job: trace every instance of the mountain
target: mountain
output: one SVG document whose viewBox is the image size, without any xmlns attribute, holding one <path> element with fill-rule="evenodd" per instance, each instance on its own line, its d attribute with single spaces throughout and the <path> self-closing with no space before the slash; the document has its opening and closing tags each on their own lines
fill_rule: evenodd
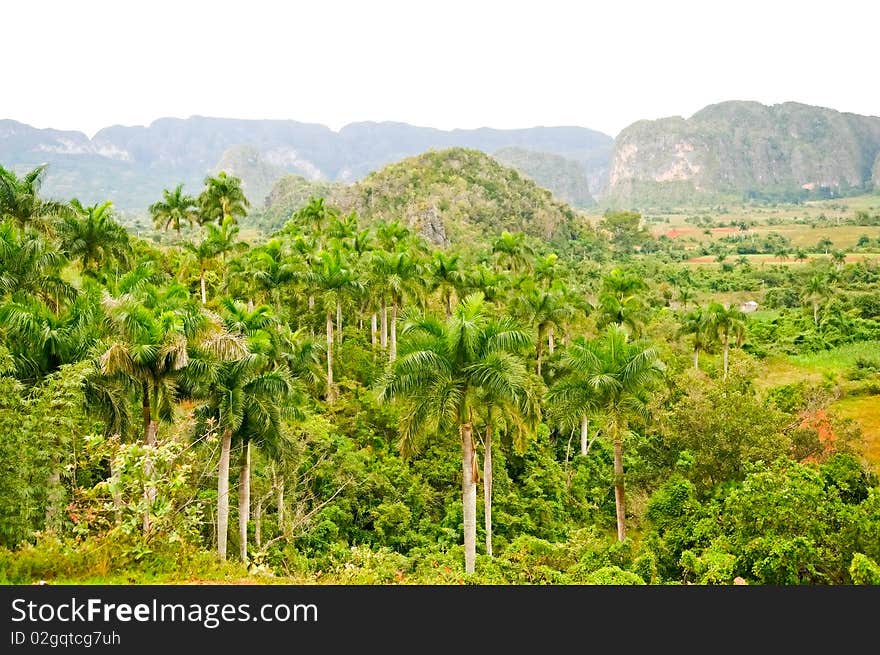
<svg viewBox="0 0 880 655">
<path fill-rule="evenodd" d="M 795 103 L 767 106 L 754 102 L 731 101 L 706 107 L 688 119 L 673 117 L 634 123 L 622 131 L 615 140 L 606 204 L 632 207 L 655 204 L 692 204 L 696 201 L 737 198 L 797 199 L 817 194 L 836 195 L 868 189 L 880 180 L 880 119 Z"/>
<path fill-rule="evenodd" d="M 586 172 L 582 164 L 574 160 L 550 153 L 533 151 L 522 148 L 511 147 L 498 150 L 493 156 L 502 164 L 516 169 L 539 185 L 551 191 L 555 197 L 568 203 L 575 207 L 584 208 L 594 206 L 596 202 L 590 192 L 590 187 Z"/>
<path fill-rule="evenodd" d="M 268 195 L 272 189 L 275 182 L 287 174 L 284 168 L 265 161 L 257 148 L 250 145 L 237 145 L 226 150 L 210 173 L 215 174 L 223 171 L 238 177 L 242 180 L 242 188 L 255 209 L 268 203 Z"/>
<path fill-rule="evenodd" d="M 431 242 L 443 245 L 499 234 L 504 230 L 524 232 L 547 241 L 570 238 L 577 216 L 571 208 L 553 198 L 552 194 L 511 168 L 504 166 L 485 153 L 474 149 L 453 148 L 440 151 L 430 151 L 387 166 L 352 185 L 336 188 L 329 200 L 346 212 L 355 211 L 367 220 L 398 220 L 421 233 Z"/>
<path fill-rule="evenodd" d="M 446 131 L 391 122 L 350 124 L 336 132 L 323 125 L 277 120 L 243 120 L 194 116 L 186 119 L 162 118 L 147 126 L 113 126 L 101 130 L 91 139 L 79 132 L 38 129 L 10 120 L 0 121 L 0 164 L 20 169 L 46 162 L 50 165 L 43 192 L 64 199 L 76 194 L 86 203 L 111 198 L 119 208 L 140 211 L 161 196 L 162 189 L 183 182 L 190 193 L 198 193 L 205 175 L 226 166 L 238 166 L 250 171 L 254 206 L 260 206 L 269 187 L 267 175 L 297 174 L 309 180 L 353 182 L 389 163 L 432 149 L 466 147 L 491 152 L 507 147 L 516 147 L 563 156 L 583 166 L 589 183 L 599 190 L 607 177 L 613 138 L 589 129 L 577 127 L 539 127 L 515 130 L 476 129 Z"/>
</svg>

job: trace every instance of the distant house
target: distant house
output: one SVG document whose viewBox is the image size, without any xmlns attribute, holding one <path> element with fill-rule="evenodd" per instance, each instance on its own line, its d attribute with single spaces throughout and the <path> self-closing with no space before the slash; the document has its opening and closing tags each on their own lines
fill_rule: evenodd
<svg viewBox="0 0 880 655">
<path fill-rule="evenodd" d="M 750 300 L 740 304 L 739 308 L 741 312 L 747 313 L 756 311 L 758 308 L 758 302 Z"/>
</svg>

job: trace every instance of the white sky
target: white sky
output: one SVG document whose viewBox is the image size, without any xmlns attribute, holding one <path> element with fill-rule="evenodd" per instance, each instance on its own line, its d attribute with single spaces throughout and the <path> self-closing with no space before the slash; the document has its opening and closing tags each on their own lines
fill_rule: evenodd
<svg viewBox="0 0 880 655">
<path fill-rule="evenodd" d="M 39 3 L 3 2 L 0 27 L 5 62 L 0 83 L 0 116 L 42 127 L 83 130 L 90 135 L 108 124 L 147 124 L 159 117 L 200 115 L 242 118 L 277 118 L 322 123 L 336 129 L 351 121 L 393 120 L 440 128 L 527 127 L 538 125 L 581 125 L 614 135 L 636 119 L 691 114 L 708 104 L 730 99 L 757 100 L 769 104 L 791 100 L 880 116 L 880 70 L 877 40 L 880 29 L 880 4 L 877 0 L 793 1 L 783 0 L 600 2 L 543 0 L 498 2 L 447 0 L 440 2 L 240 0 L 191 1 L 45 0 Z"/>
</svg>

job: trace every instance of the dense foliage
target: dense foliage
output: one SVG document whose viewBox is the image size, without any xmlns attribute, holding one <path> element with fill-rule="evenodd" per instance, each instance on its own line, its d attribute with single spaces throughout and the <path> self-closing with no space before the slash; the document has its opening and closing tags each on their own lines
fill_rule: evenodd
<svg viewBox="0 0 880 655">
<path fill-rule="evenodd" d="M 234 176 L 209 177 L 199 198 L 171 189 L 151 207 L 156 227 L 174 232 L 161 246 L 121 230 L 108 203 L 88 207 L 40 199 L 41 168 L 21 177 L 0 167 L 0 493 L 0 581 L 214 579 L 248 575 L 337 582 L 688 583 L 877 584 L 880 579 L 880 486 L 861 453 L 859 428 L 833 411 L 833 400 L 880 394 L 880 270 L 875 262 L 846 263 L 828 256 L 801 265 L 689 267 L 681 264 L 675 245 L 649 236 L 637 214 L 608 212 L 596 229 L 532 216 L 498 216 L 517 180 L 488 193 L 482 165 L 462 150 L 455 176 L 410 179 L 402 188 L 383 187 L 369 221 L 314 197 L 279 230 L 249 245 L 238 234 L 249 204 Z M 462 246 L 440 249 L 391 216 L 405 204 L 405 187 L 458 188 L 476 203 Z M 813 355 L 851 348 L 845 376 L 761 385 L 762 370 L 773 357 Z M 763 311 L 745 314 L 725 294 L 748 293 L 760 299 Z M 510 228 L 527 227 L 563 240 L 553 243 Z M 443 217 L 457 226 L 465 201 Z"/>
</svg>

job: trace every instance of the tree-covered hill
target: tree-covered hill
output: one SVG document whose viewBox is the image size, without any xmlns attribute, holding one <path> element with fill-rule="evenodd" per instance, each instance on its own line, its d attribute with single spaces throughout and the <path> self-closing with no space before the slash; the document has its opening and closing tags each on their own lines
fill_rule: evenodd
<svg viewBox="0 0 880 655">
<path fill-rule="evenodd" d="M 571 208 L 553 198 L 552 194 L 511 168 L 505 167 L 489 156 L 479 151 L 455 148 L 429 152 L 387 166 L 350 187 L 337 189 L 330 198 L 344 211 L 354 211 L 368 221 L 400 220 L 434 244 L 462 243 L 499 234 L 504 231 L 521 232 L 545 240 L 565 240 L 574 233 L 577 216 Z"/>
</svg>

